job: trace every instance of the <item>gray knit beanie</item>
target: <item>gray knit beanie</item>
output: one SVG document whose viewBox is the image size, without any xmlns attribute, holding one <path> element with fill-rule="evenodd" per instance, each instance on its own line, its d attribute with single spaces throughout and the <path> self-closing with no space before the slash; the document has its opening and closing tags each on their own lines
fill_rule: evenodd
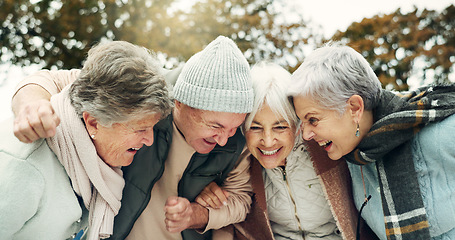
<svg viewBox="0 0 455 240">
<path fill-rule="evenodd" d="M 173 90 L 174 98 L 180 102 L 197 109 L 221 112 L 238 113 L 248 113 L 252 111 L 254 98 L 249 65 L 240 50 L 232 40 L 223 36 L 219 36 L 204 49 L 191 57 L 184 66 L 181 73 L 178 78 Z"/>
</svg>

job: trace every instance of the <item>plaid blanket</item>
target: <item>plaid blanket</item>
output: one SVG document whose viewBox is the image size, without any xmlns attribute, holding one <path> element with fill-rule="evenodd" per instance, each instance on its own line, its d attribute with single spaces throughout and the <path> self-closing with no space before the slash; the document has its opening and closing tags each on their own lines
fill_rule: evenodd
<svg viewBox="0 0 455 240">
<path fill-rule="evenodd" d="M 354 150 L 345 156 L 348 161 L 361 165 L 372 163 L 376 163 L 380 183 L 382 202 L 385 218 L 386 234 L 389 239 L 415 240 L 419 239 L 426 240 L 430 239 L 429 226 L 411 153 L 411 139 L 428 123 L 440 121 L 455 113 L 455 85 L 435 86 L 423 87 L 404 95 L 396 94 L 383 89 L 379 105 L 373 111 L 374 123 L 368 134 Z"/>
</svg>

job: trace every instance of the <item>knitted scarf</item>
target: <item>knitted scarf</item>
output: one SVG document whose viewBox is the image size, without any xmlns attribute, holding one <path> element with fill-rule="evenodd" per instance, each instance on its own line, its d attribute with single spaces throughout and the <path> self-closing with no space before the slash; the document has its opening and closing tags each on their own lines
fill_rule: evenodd
<svg viewBox="0 0 455 240">
<path fill-rule="evenodd" d="M 124 181 L 122 172 L 120 168 L 112 168 L 105 163 L 98 155 L 96 150 L 80 117 L 78 117 L 73 106 L 71 105 L 68 93 L 68 86 L 60 94 L 54 95 L 51 99 L 51 103 L 56 113 L 61 119 L 61 123 L 57 128 L 55 136 L 47 139 L 47 143 L 64 167 L 71 181 L 73 189 L 78 195 L 82 197 L 85 207 L 89 210 L 89 219 L 88 240 L 103 239 L 109 237 L 113 232 L 114 217 L 117 215 L 121 205 L 122 192 L 124 185 Z"/>
<path fill-rule="evenodd" d="M 411 139 L 428 123 L 440 121 L 455 113 L 455 86 L 437 86 L 423 87 L 404 95 L 399 95 L 383 90 L 381 94 L 379 105 L 373 111 L 374 123 L 367 135 L 353 151 L 345 156 L 348 161 L 361 165 L 376 162 L 381 192 L 382 202 L 385 219 L 386 233 L 388 239 L 418 240 L 419 239 L 426 240 L 430 239 L 429 226 L 411 153 Z"/>
</svg>

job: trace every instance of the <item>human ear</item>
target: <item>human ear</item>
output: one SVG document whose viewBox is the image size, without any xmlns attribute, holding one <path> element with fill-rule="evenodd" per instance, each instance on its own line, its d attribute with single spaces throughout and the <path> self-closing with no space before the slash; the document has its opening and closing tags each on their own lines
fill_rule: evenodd
<svg viewBox="0 0 455 240">
<path fill-rule="evenodd" d="M 364 102 L 362 97 L 358 95 L 352 95 L 348 100 L 347 102 L 351 115 L 357 123 L 358 122 L 359 122 L 364 112 Z"/>
<path fill-rule="evenodd" d="M 183 106 L 184 105 L 180 102 L 176 100 L 174 100 L 174 108 L 177 110 L 181 110 Z"/>
<path fill-rule="evenodd" d="M 87 112 L 83 112 L 82 116 L 87 130 L 90 136 L 94 135 L 98 132 L 98 128 L 99 126 L 97 120 Z"/>
</svg>

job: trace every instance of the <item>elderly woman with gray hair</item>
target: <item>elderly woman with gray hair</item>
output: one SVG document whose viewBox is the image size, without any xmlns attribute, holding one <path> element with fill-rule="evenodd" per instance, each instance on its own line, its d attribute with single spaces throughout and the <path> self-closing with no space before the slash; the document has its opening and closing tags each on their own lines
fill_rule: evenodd
<svg viewBox="0 0 455 240">
<path fill-rule="evenodd" d="M 344 159 L 348 161 L 353 184 L 354 199 L 357 207 L 368 224 L 381 239 L 401 239 L 405 240 L 428 239 L 455 239 L 455 153 L 453 132 L 455 131 L 455 85 L 425 86 L 406 93 L 394 93 L 381 88 L 381 83 L 364 57 L 353 49 L 338 43 L 334 43 L 316 50 L 307 57 L 302 65 L 294 72 L 292 93 L 297 114 L 302 121 L 303 139 L 316 141 L 332 160 Z"/>
<path fill-rule="evenodd" d="M 143 145 L 151 145 L 154 141 L 153 126 L 170 113 L 172 105 L 161 70 L 152 54 L 144 48 L 122 41 L 117 41 L 96 45 L 89 52 L 84 67 L 80 70 L 71 70 L 67 82 L 74 82 L 52 98 L 51 103 L 55 112 L 61 119 L 61 124 L 57 127 L 55 136 L 28 144 L 20 142 L 14 137 L 12 120 L 8 120 L 0 126 L 0 197 L 0 235 L 2 239 L 97 239 L 109 237 L 113 232 L 114 218 L 120 209 L 124 182 L 121 167 L 130 165 L 134 156 Z M 48 75 L 50 71 L 42 71 L 30 77 L 37 78 Z M 60 86 L 47 86 L 49 91 Z M 21 127 L 20 123 L 15 123 L 17 128 Z"/>
</svg>

